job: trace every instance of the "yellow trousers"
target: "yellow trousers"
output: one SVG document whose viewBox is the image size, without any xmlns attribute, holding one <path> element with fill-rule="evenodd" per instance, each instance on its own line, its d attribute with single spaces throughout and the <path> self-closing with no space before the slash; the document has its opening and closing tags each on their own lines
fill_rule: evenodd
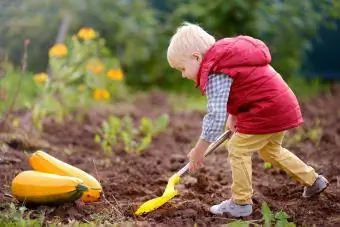
<svg viewBox="0 0 340 227">
<path fill-rule="evenodd" d="M 275 166 L 282 169 L 295 179 L 305 185 L 310 186 L 313 184 L 318 176 L 313 168 L 307 165 L 291 152 L 282 147 L 282 142 L 285 132 L 281 132 L 268 134 L 244 134 L 235 132 L 227 144 L 229 154 L 229 158 L 231 166 L 233 183 L 231 187 L 232 199 L 236 204 L 252 204 L 252 196 L 253 192 L 252 185 L 252 154 L 259 151 L 259 155 L 267 162 L 269 162 Z"/>
</svg>

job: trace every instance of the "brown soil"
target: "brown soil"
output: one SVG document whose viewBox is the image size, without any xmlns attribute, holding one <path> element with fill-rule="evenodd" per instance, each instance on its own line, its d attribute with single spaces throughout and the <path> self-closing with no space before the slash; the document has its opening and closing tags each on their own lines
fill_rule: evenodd
<svg viewBox="0 0 340 227">
<path fill-rule="evenodd" d="M 46 146 L 45 151 L 58 158 L 82 169 L 93 175 L 102 183 L 105 195 L 100 201 L 90 204 L 76 203 L 66 204 L 55 207 L 30 207 L 31 217 L 36 217 L 43 211 L 48 221 L 59 220 L 66 222 L 71 219 L 83 221 L 99 220 L 113 222 L 132 221 L 141 226 L 155 225 L 160 226 L 192 226 L 196 223 L 205 226 L 214 226 L 228 223 L 231 217 L 213 215 L 208 212 L 209 206 L 230 197 L 231 173 L 227 158 L 227 151 L 223 145 L 206 159 L 206 164 L 196 175 L 186 175 L 178 186 L 180 194 L 155 211 L 137 218 L 133 213 L 142 202 L 161 195 L 170 176 L 187 163 L 186 155 L 199 135 L 203 113 L 195 112 L 177 112 L 172 111 L 166 95 L 160 92 L 154 92 L 147 96 L 142 96 L 131 105 L 115 106 L 111 109 L 100 107 L 88 113 L 82 123 L 70 118 L 63 124 L 58 124 L 51 120 L 45 122 L 45 130 L 39 138 Z M 323 134 L 318 145 L 306 138 L 299 142 L 288 146 L 297 155 L 329 179 L 330 185 L 322 195 L 307 200 L 301 197 L 303 186 L 293 180 L 282 171 L 274 168 L 266 171 L 263 167 L 263 161 L 255 154 L 253 160 L 254 212 L 247 220 L 261 219 L 261 204 L 266 201 L 273 211 L 284 210 L 291 216 L 291 220 L 301 225 L 340 226 L 340 112 L 339 108 L 340 86 L 334 86 L 332 92 L 323 95 L 302 106 L 305 122 L 303 128 L 307 129 L 313 127 L 316 118 L 320 119 Z M 113 156 L 105 155 L 93 140 L 96 129 L 104 118 L 111 113 L 119 115 L 130 114 L 136 119 L 145 116 L 155 117 L 163 113 L 170 113 L 170 124 L 167 130 L 154 140 L 149 148 L 140 155 L 125 154 L 122 147 L 113 147 Z M 10 186 L 12 178 L 21 171 L 30 169 L 26 156 L 33 150 L 24 151 L 22 146 L 12 142 L 0 147 L 0 204 L 17 201 L 10 197 Z M 24 125 L 19 129 L 24 131 L 29 138 L 38 138 L 32 132 L 27 122 L 27 112 L 17 113 Z M 286 136 L 287 141 L 293 137 L 293 131 Z"/>
</svg>

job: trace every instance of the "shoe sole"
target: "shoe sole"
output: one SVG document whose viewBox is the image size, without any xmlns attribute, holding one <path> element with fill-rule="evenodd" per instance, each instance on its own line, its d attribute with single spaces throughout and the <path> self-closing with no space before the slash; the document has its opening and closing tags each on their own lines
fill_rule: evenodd
<svg viewBox="0 0 340 227">
<path fill-rule="evenodd" d="M 228 214 L 236 218 L 245 217 L 249 216 L 252 214 L 252 210 L 251 209 L 250 214 L 249 212 L 245 213 L 245 212 L 240 214 L 238 213 L 239 214 L 234 214 L 231 212 L 213 212 L 210 210 L 209 209 L 210 213 L 211 213 L 215 215 L 219 215 Z"/>
<path fill-rule="evenodd" d="M 237 215 L 233 215 L 232 213 L 229 213 L 230 215 L 237 218 L 250 216 L 252 213 L 252 212 L 248 213 L 245 213 Z"/>
<path fill-rule="evenodd" d="M 318 195 L 324 191 L 329 185 L 329 183 L 327 179 L 323 177 L 324 181 L 325 179 L 326 186 L 319 191 L 313 194 L 314 195 L 307 196 L 303 194 L 302 197 L 305 198 L 310 198 Z"/>
</svg>

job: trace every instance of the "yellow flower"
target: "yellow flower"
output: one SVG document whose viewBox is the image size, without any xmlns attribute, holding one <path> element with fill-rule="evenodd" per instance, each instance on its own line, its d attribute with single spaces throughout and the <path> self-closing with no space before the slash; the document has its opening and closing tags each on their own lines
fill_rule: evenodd
<svg viewBox="0 0 340 227">
<path fill-rule="evenodd" d="M 84 40 L 90 40 L 96 37 L 96 33 L 93 29 L 88 27 L 83 27 L 85 28 L 80 29 L 77 35 L 80 38 Z"/>
<path fill-rule="evenodd" d="M 87 69 L 92 72 L 92 73 L 97 74 L 101 73 L 104 69 L 104 65 L 103 64 L 100 60 L 96 59 L 93 59 L 89 61 L 87 65 Z"/>
<path fill-rule="evenodd" d="M 67 55 L 68 51 L 68 50 L 65 44 L 62 43 L 59 43 L 55 44 L 51 49 L 50 47 L 49 54 L 49 55 L 55 57 L 63 57 Z"/>
<path fill-rule="evenodd" d="M 110 93 L 105 89 L 95 89 L 94 93 L 93 94 L 94 99 L 97 100 L 108 100 L 110 97 Z"/>
<path fill-rule="evenodd" d="M 107 72 L 107 77 L 113 80 L 117 80 L 119 81 L 123 80 L 124 76 L 122 71 L 119 69 L 112 69 Z"/>
<path fill-rule="evenodd" d="M 45 83 L 48 79 L 48 75 L 45 73 L 39 73 L 37 74 L 33 77 L 33 78 L 35 82 L 40 84 Z"/>
</svg>

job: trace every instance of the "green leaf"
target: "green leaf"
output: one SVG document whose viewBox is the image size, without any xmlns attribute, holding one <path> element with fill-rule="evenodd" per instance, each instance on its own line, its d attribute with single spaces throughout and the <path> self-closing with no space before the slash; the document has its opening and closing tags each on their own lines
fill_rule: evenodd
<svg viewBox="0 0 340 227">
<path fill-rule="evenodd" d="M 96 134 L 95 137 L 95 139 L 94 139 L 96 143 L 100 143 L 101 142 L 101 138 L 99 134 Z"/>
<path fill-rule="evenodd" d="M 136 133 L 136 129 L 134 127 L 133 121 L 131 117 L 129 116 L 124 116 L 122 120 L 123 126 L 124 129 L 123 130 L 127 131 L 125 132 L 132 135 Z"/>
<path fill-rule="evenodd" d="M 272 168 L 272 164 L 269 162 L 265 162 L 264 164 L 264 168 L 267 169 L 271 169 Z"/>
<path fill-rule="evenodd" d="M 266 204 L 268 203 L 263 203 L 261 207 L 261 211 L 263 216 L 264 222 L 264 226 L 266 227 L 270 227 L 272 223 L 273 219 L 273 215 L 268 205 Z"/>
<path fill-rule="evenodd" d="M 111 145 L 109 143 L 105 143 L 103 146 L 104 151 L 109 154 L 113 153 L 112 152 Z"/>
<path fill-rule="evenodd" d="M 154 132 L 153 130 L 153 135 L 156 135 L 163 131 L 167 128 L 169 121 L 169 116 L 166 114 L 164 114 L 160 116 L 155 120 Z"/>
<path fill-rule="evenodd" d="M 240 220 L 236 220 L 236 221 L 231 222 L 226 225 L 229 227 L 249 227 L 249 222 Z"/>
<path fill-rule="evenodd" d="M 121 131 L 121 135 L 124 143 L 124 148 L 126 152 L 131 153 L 133 152 L 133 142 L 130 134 L 124 131 L 122 133 Z"/>
<path fill-rule="evenodd" d="M 140 121 L 140 127 L 139 127 L 142 134 L 147 135 L 152 133 L 152 127 L 153 129 L 152 120 L 151 122 L 150 118 L 144 117 L 142 117 Z"/>
<path fill-rule="evenodd" d="M 291 222 L 288 222 L 287 218 L 288 220 L 289 216 L 285 213 L 287 212 L 282 211 L 278 211 L 280 212 L 275 213 L 275 219 L 277 220 L 275 226 L 276 227 L 294 227 L 296 226 L 295 223 Z"/>
<path fill-rule="evenodd" d="M 289 217 L 286 212 L 282 211 L 278 211 L 280 212 L 276 212 L 275 215 L 275 219 L 281 220 L 285 220 L 289 218 Z"/>
<path fill-rule="evenodd" d="M 148 148 L 151 143 L 152 139 L 151 135 L 149 135 L 145 136 L 141 141 L 140 144 L 136 150 L 137 153 L 139 153 L 143 150 L 147 148 Z"/>
</svg>

